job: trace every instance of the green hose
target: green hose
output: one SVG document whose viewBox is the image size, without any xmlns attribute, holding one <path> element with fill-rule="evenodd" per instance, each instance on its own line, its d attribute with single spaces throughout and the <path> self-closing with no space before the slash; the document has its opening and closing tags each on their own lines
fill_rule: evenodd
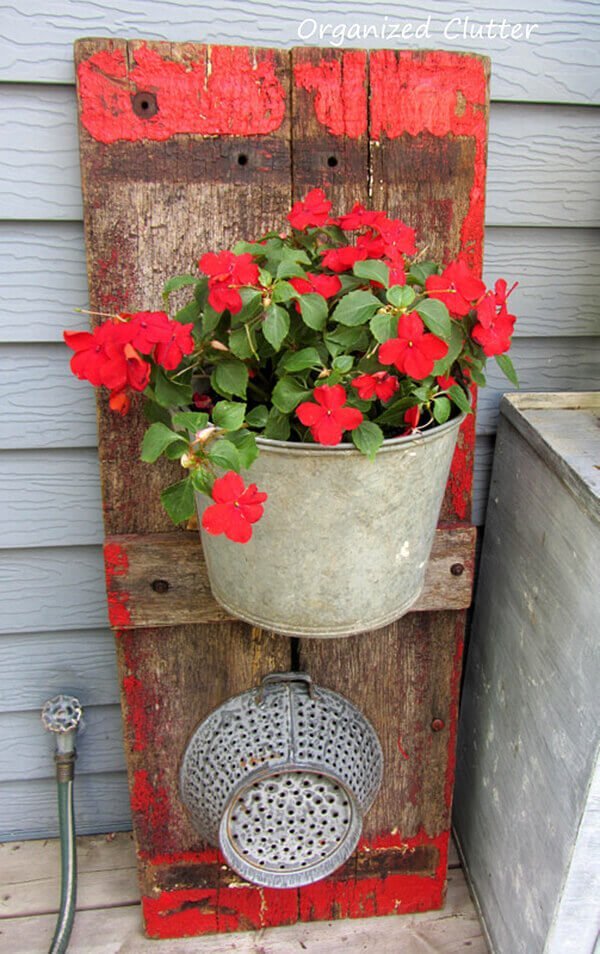
<svg viewBox="0 0 600 954">
<path fill-rule="evenodd" d="M 61 887 L 60 910 L 49 954 L 63 954 L 67 951 L 75 915 L 77 879 L 75 825 L 74 818 L 73 789 L 75 751 L 68 753 L 56 753 L 58 809 L 61 848 Z"/>
</svg>

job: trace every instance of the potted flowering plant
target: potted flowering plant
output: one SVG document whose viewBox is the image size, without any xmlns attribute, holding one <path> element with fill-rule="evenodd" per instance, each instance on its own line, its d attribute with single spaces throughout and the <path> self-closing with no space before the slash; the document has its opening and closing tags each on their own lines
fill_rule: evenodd
<svg viewBox="0 0 600 954">
<path fill-rule="evenodd" d="M 163 505 L 175 523 L 189 519 L 197 508 L 213 595 L 236 616 L 278 631 L 308 635 L 341 635 L 383 625 L 406 611 L 419 596 L 459 426 L 470 410 L 469 386 L 485 384 L 483 368 L 491 355 L 512 381 L 517 382 L 508 352 L 515 319 L 506 306 L 510 292 L 502 279 L 488 290 L 461 258 L 443 267 L 417 252 L 414 231 L 401 221 L 356 204 L 349 213 L 334 218 L 325 192 L 316 188 L 291 208 L 288 233 L 271 232 L 253 242 L 241 241 L 232 249 L 202 255 L 198 274 L 177 275 L 165 284 L 164 302 L 189 285 L 191 299 L 171 317 L 163 310 L 113 315 L 89 332 L 64 332 L 75 376 L 110 390 L 109 405 L 118 414 L 128 413 L 132 392 L 143 392 L 149 425 L 143 441 L 142 459 L 152 465 L 161 455 L 180 461 L 186 476 L 162 492 Z"/>
</svg>

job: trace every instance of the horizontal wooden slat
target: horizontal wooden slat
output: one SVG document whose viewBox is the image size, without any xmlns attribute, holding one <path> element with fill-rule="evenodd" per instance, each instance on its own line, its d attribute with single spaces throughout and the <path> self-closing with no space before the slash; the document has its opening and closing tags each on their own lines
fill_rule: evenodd
<svg viewBox="0 0 600 954">
<path fill-rule="evenodd" d="M 419 7 L 404 0 L 398 0 L 389 8 L 369 0 L 332 0 L 324 7 L 321 0 L 305 0 L 300 5 L 269 0 L 211 0 L 193 8 L 181 0 L 155 0 L 141 10 L 136 0 L 121 0 L 117 9 L 107 0 L 76 6 L 69 0 L 54 0 L 51 18 L 43 0 L 29 0 L 28 4 L 13 7 L 2 28 L 4 51 L 0 80 L 63 83 L 73 83 L 72 42 L 81 35 L 181 40 L 199 36 L 207 43 L 268 46 L 323 45 L 443 48 L 487 53 L 493 59 L 492 96 L 499 99 L 565 102 L 600 101 L 596 48 L 600 40 L 600 26 L 594 4 L 583 0 L 550 0 L 523 5 L 516 0 L 505 0 L 500 9 L 494 0 L 480 0 L 476 8 L 467 0 L 436 0 L 435 4 Z M 528 39 L 463 34 L 464 21 L 475 26 L 506 20 L 511 24 L 536 24 Z M 349 39 L 340 37 L 339 29 L 359 26 L 372 32 Z M 403 40 L 392 34 L 389 27 L 412 25 L 412 33 Z M 413 37 L 416 26 L 427 27 L 426 36 Z M 325 27 L 324 37 L 310 31 Z M 339 36 L 331 37 L 335 26 Z"/>
<path fill-rule="evenodd" d="M 108 630 L 95 630 L 89 629 L 69 632 L 51 631 L 23 634 L 10 633 L 0 636 L 0 670 L 3 675 L 3 686 L 0 695 L 0 713 L 40 710 L 46 700 L 63 691 L 75 695 L 88 707 L 119 703 L 119 688 L 116 668 L 113 634 Z M 29 622 L 35 622 L 36 616 L 28 613 Z M 34 603 L 34 597 L 30 596 L 27 602 Z M 85 618 L 83 610 L 80 615 Z"/>
<path fill-rule="evenodd" d="M 55 779 L 54 753 L 55 749 L 55 737 L 42 727 L 39 710 L 28 712 L 13 712 L 0 714 L 0 782 L 33 779 Z M 85 693 L 78 696 L 84 707 L 84 728 L 78 732 L 76 775 L 107 772 L 120 772 L 126 769 L 123 749 L 120 706 L 116 705 L 110 706 L 86 706 Z"/>
<path fill-rule="evenodd" d="M 495 103 L 490 112 L 487 207 L 487 225 L 595 227 L 600 217 L 600 110 L 588 108 Z M 80 220 L 82 214 L 74 90 L 67 87 L 38 87 L 31 84 L 6 88 L 0 103 L 0 122 L 6 131 L 0 146 L 0 203 L 4 220 Z M 27 165 L 27 175 L 23 175 L 24 161 Z"/>
<path fill-rule="evenodd" d="M 11 633 L 89 628 L 98 628 L 107 626 L 106 600 L 102 585 L 103 571 L 101 550 L 97 547 L 77 547 L 11 551 L 9 560 L 5 558 L 0 568 L 0 599 L 3 611 L 0 621 L 0 632 Z"/>
<path fill-rule="evenodd" d="M 111 622 L 119 628 L 168 626 L 224 620 L 234 618 L 215 601 L 211 594 L 198 533 L 175 533 L 171 534 L 127 535 L 108 537 L 106 541 L 107 558 L 117 569 L 111 576 L 109 602 L 115 609 Z M 425 588 L 414 610 L 465 608 L 471 603 L 471 596 L 475 531 L 471 526 L 437 531 L 427 571 Z M 453 575 L 449 567 L 459 563 L 464 569 L 460 576 Z"/>
<path fill-rule="evenodd" d="M 24 838 L 54 837 L 58 835 L 58 825 L 55 781 L 47 778 L 0 783 L 0 842 Z M 131 821 L 127 777 L 125 773 L 84 774 L 75 778 L 75 811 L 76 829 L 79 835 L 131 829 Z"/>
<path fill-rule="evenodd" d="M 0 549 L 27 547 L 85 545 L 101 543 L 103 537 L 99 466 L 96 449 L 74 449 L 70 450 L 54 450 L 8 451 L 0 452 L 0 501 L 4 502 L 0 525 Z"/>
<path fill-rule="evenodd" d="M 511 306 L 519 317 L 515 332 L 516 336 L 576 336 L 600 334 L 597 302 L 600 297 L 600 230 L 493 227 L 487 227 L 485 241 L 485 277 L 490 284 L 498 277 L 520 282 L 511 299 Z M 87 287 L 83 233 L 80 223 L 62 222 L 0 222 L 0 342 L 62 342 L 62 329 L 87 327 L 87 317 L 73 311 L 77 307 L 87 307 Z M 159 307 L 160 302 L 148 302 L 151 307 Z"/>
</svg>

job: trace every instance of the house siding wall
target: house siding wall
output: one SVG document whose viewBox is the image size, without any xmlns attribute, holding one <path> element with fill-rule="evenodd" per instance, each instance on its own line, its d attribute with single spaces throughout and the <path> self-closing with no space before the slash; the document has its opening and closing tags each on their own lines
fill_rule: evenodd
<svg viewBox="0 0 600 954">
<path fill-rule="evenodd" d="M 76 693 L 86 708 L 86 729 L 81 738 L 76 789 L 78 831 L 84 833 L 129 827 L 129 812 L 112 641 L 106 616 L 101 554 L 102 529 L 94 400 L 90 387 L 70 377 L 61 329 L 82 326 L 74 308 L 87 305 L 72 50 L 72 40 L 85 34 L 289 47 L 299 44 L 297 29 L 302 20 L 378 28 L 395 23 L 427 24 L 427 10 L 416 18 L 411 4 L 397 1 L 382 14 L 380 0 L 329 0 L 326 14 L 321 0 L 235 0 L 201 3 L 123 0 L 114 11 L 109 0 L 54 0 L 51 13 L 43 0 L 31 0 L 20 9 L 0 11 L 0 375 L 0 601 L 0 838 L 34 837 L 56 834 L 51 740 L 38 723 L 42 702 L 61 689 Z M 433 4 L 428 36 L 418 46 L 476 50 L 492 56 L 492 104 L 490 124 L 485 271 L 489 280 L 499 275 L 522 281 L 512 300 L 519 319 L 513 355 L 523 388 L 547 390 L 598 388 L 600 379 L 600 77 L 597 62 L 600 10 L 593 0 L 549 0 L 524 14 L 518 0 L 480 3 L 476 15 L 469 3 L 444 1 Z M 509 385 L 491 368 L 489 388 L 480 395 L 475 482 L 475 522 L 483 525 L 499 398 Z M 491 19 L 523 23 L 537 24 L 528 41 L 444 39 L 444 28 L 454 16 L 484 25 Z M 400 47 L 400 41 L 369 38 L 345 45 Z M 317 34 L 310 42 L 327 45 Z"/>
</svg>

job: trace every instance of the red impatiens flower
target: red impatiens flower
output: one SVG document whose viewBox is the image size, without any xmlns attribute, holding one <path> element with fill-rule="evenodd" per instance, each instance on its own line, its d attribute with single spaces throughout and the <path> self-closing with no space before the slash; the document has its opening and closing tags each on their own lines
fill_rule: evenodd
<svg viewBox="0 0 600 954">
<path fill-rule="evenodd" d="M 310 401 L 301 403 L 296 409 L 296 413 L 302 424 L 309 427 L 314 440 L 318 443 L 325 445 L 333 446 L 341 443 L 343 431 L 352 431 L 363 422 L 363 414 L 357 409 L 344 406 L 347 398 L 346 392 L 342 386 L 338 384 L 332 386 L 324 385 L 314 388 L 313 395 L 316 403 Z"/>
<path fill-rule="evenodd" d="M 442 376 L 436 376 L 436 382 L 440 389 L 446 391 L 452 386 L 456 385 L 457 383 L 456 379 L 452 376 Z"/>
<path fill-rule="evenodd" d="M 416 379 L 424 379 L 432 372 L 435 362 L 446 355 L 448 351 L 448 344 L 431 333 L 426 333 L 424 324 L 416 312 L 400 316 L 398 322 L 397 337 L 384 342 L 379 349 L 379 362 L 386 365 L 393 364 L 400 372 Z"/>
<path fill-rule="evenodd" d="M 193 392 L 193 403 L 196 410 L 209 413 L 213 410 L 214 403 L 210 395 L 205 393 Z"/>
<path fill-rule="evenodd" d="M 123 416 L 127 414 L 131 405 L 131 401 L 129 396 L 125 390 L 119 391 L 111 391 L 109 398 L 109 406 L 111 410 Z"/>
<path fill-rule="evenodd" d="M 385 402 L 389 400 L 398 389 L 399 385 L 397 377 L 384 371 L 373 374 L 364 374 L 357 377 L 351 382 L 352 386 L 357 390 L 359 398 L 365 400 L 369 400 L 375 395 L 380 401 Z"/>
<path fill-rule="evenodd" d="M 124 314 L 120 316 L 128 321 L 129 339 L 134 348 L 141 353 L 147 355 L 151 353 L 157 343 L 168 340 L 170 333 L 170 320 L 166 312 L 140 312 L 133 314 Z"/>
<path fill-rule="evenodd" d="M 242 309 L 243 303 L 237 289 L 243 286 L 257 285 L 259 278 L 259 269 L 250 252 L 238 255 L 226 250 L 219 253 L 207 253 L 199 260 L 199 268 L 210 277 L 208 284 L 209 289 L 208 302 L 218 313 L 228 309 L 232 315 L 237 313 Z"/>
<path fill-rule="evenodd" d="M 405 223 L 398 219 L 391 220 L 386 218 L 378 227 L 384 246 L 385 255 L 391 260 L 401 260 L 402 255 L 414 255 L 416 252 L 415 235 L 415 230 L 405 224 Z"/>
<path fill-rule="evenodd" d="M 384 212 L 368 210 L 360 203 L 356 203 L 348 214 L 342 215 L 336 220 L 336 224 L 345 231 L 354 231 L 364 227 L 372 227 L 388 220 Z"/>
<path fill-rule="evenodd" d="M 102 384 L 114 391 L 122 391 L 128 386 L 141 393 L 149 383 L 151 367 L 132 346 L 129 342 L 124 345 L 120 343 L 109 342 L 106 346 L 106 353 L 109 358 L 109 362 L 103 366 L 101 372 Z"/>
<path fill-rule="evenodd" d="M 442 301 L 453 315 L 460 317 L 467 315 L 474 306 L 485 293 L 485 283 L 473 276 L 464 260 L 460 259 L 449 264 L 441 275 L 431 275 L 426 280 L 426 288 L 430 297 Z"/>
<path fill-rule="evenodd" d="M 212 498 L 215 503 L 205 509 L 202 519 L 202 527 L 209 533 L 215 535 L 223 534 L 232 541 L 238 543 L 247 543 L 252 537 L 252 525 L 262 517 L 264 511 L 263 504 L 267 499 L 267 494 L 258 490 L 256 484 L 251 484 L 246 488 L 242 478 L 233 471 L 229 471 L 213 482 Z"/>
<path fill-rule="evenodd" d="M 75 353 L 71 359 L 70 366 L 73 373 L 79 379 L 89 381 L 93 386 L 98 387 L 105 383 L 103 376 L 105 368 L 111 364 L 112 358 L 107 352 L 107 347 L 116 342 L 122 346 L 129 335 L 125 325 L 109 321 L 95 327 L 92 332 L 78 331 L 65 331 L 63 335 L 66 343 Z"/>
<path fill-rule="evenodd" d="M 293 228 L 301 230 L 311 226 L 323 226 L 328 220 L 332 202 L 327 199 L 323 189 L 316 188 L 308 192 L 304 199 L 295 203 L 287 217 Z"/>
<path fill-rule="evenodd" d="M 335 275 L 331 275 L 307 273 L 307 278 L 293 277 L 288 280 L 299 294 L 313 293 L 317 293 L 328 299 L 332 297 L 339 292 L 342 286 L 339 278 Z"/>
<path fill-rule="evenodd" d="M 489 357 L 505 353 L 509 350 L 516 317 L 508 312 L 504 304 L 497 313 L 487 325 L 476 323 L 471 333 L 473 339 L 482 346 L 485 355 Z"/>
<path fill-rule="evenodd" d="M 353 246 L 344 246 L 344 247 L 328 250 L 323 253 L 322 265 L 338 273 L 350 270 L 357 261 L 361 261 L 366 259 L 368 255 L 368 251 L 365 247 L 360 248 Z"/>
<path fill-rule="evenodd" d="M 421 414 L 419 406 L 413 406 L 406 411 L 403 417 L 404 422 L 407 426 L 402 433 L 413 433 L 418 427 Z"/>
<path fill-rule="evenodd" d="M 166 370 L 175 370 L 181 362 L 183 356 L 191 353 L 194 348 L 194 341 L 192 335 L 193 323 L 183 324 L 172 320 L 169 324 L 169 336 L 166 341 L 162 341 L 157 344 L 154 355 L 156 363 Z"/>
</svg>

